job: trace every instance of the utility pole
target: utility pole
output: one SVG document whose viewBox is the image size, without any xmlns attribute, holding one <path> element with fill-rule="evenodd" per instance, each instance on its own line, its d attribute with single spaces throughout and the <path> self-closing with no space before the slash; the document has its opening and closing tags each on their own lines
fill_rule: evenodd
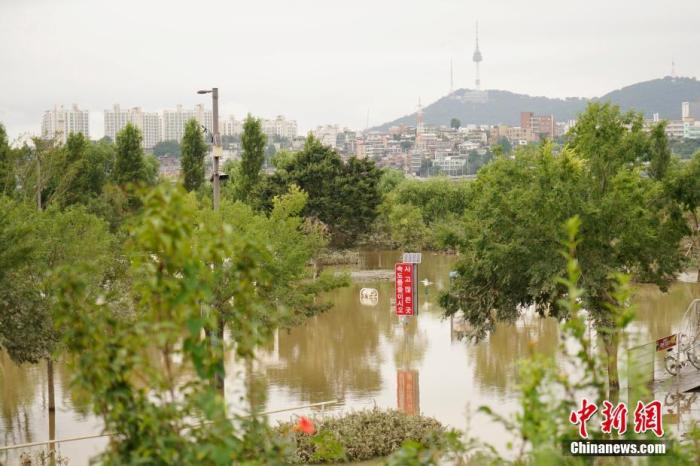
<svg viewBox="0 0 700 466">
<path fill-rule="evenodd" d="M 200 90 L 196 92 L 200 94 L 212 93 L 212 103 L 213 125 L 212 131 L 213 141 L 213 172 L 212 176 L 213 192 L 213 207 L 214 211 L 218 211 L 220 202 L 220 187 L 219 160 L 222 155 L 222 149 L 219 131 L 218 104 L 218 87 L 206 90 Z M 208 335 L 212 341 L 212 347 L 217 351 L 221 351 L 221 365 L 220 370 L 216 372 L 214 382 L 215 386 L 221 393 L 225 400 L 224 382 L 225 378 L 224 355 L 224 328 L 225 324 L 222 315 L 218 314 L 216 320 L 216 329 Z"/>
<path fill-rule="evenodd" d="M 212 176 L 213 190 L 213 207 L 215 211 L 219 209 L 220 197 L 220 187 L 219 164 L 219 160 L 222 155 L 222 149 L 219 131 L 218 104 L 218 88 L 213 88 L 209 90 L 200 90 L 196 92 L 199 94 L 203 94 L 212 93 L 212 99 L 213 127 L 212 129 L 213 149 L 212 153 L 213 157 L 213 172 Z"/>
<path fill-rule="evenodd" d="M 212 88 L 212 95 L 213 117 L 213 136 L 214 140 L 213 153 L 213 206 L 214 210 L 218 210 L 220 201 L 220 188 L 219 165 L 219 160 L 222 154 L 222 150 L 219 129 L 218 106 L 218 88 Z"/>
</svg>

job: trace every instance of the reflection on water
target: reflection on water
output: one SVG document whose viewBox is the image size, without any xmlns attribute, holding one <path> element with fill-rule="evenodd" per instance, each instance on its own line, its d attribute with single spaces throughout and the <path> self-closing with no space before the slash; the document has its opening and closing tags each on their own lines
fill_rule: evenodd
<svg viewBox="0 0 700 466">
<path fill-rule="evenodd" d="M 393 281 L 357 282 L 328 294 L 335 307 L 328 312 L 308 320 L 303 326 L 278 332 L 273 343 L 260 351 L 258 361 L 249 368 L 227 359 L 227 395 L 231 397 L 245 390 L 244 375 L 249 373 L 251 382 L 266 387 L 266 396 L 257 402 L 260 409 L 271 410 L 336 399 L 340 400 L 337 410 L 379 406 L 426 414 L 457 428 L 466 428 L 465 413 L 487 403 L 502 415 L 517 409 L 515 390 L 518 360 L 532 353 L 553 353 L 557 347 L 558 326 L 555 320 L 526 316 L 515 325 L 500 325 L 487 341 L 473 344 L 453 338 L 460 325 L 443 318 L 437 299 L 449 283 L 448 274 L 456 260 L 454 256 L 425 254 L 418 269 L 420 313 L 405 324 L 400 323 L 392 309 Z M 41 366 L 16 366 L 0 353 L 0 445 L 48 439 L 48 418 L 45 407 L 45 369 Z M 635 329 L 641 342 L 672 334 L 688 303 L 700 294 L 698 284 L 678 283 L 665 295 L 650 286 L 641 286 L 636 299 L 638 320 Z M 62 365 L 57 364 L 57 399 L 56 436 L 60 438 L 100 431 L 100 424 L 95 418 L 80 413 L 65 389 L 69 375 Z M 61 453 L 71 459 L 71 465 L 86 465 L 88 456 L 103 447 L 104 443 L 79 442 L 62 446 Z M 374 252 L 361 254 L 361 268 L 390 270 L 401 257 L 398 252 Z M 470 422 L 480 428 L 474 433 L 490 441 L 504 437 L 502 429 L 480 415 L 473 415 Z M 684 403 L 695 407 L 698 402 L 686 400 L 675 404 L 683 410 Z M 272 419 L 288 419 L 290 414 L 279 414 Z M 680 415 L 682 423 L 691 416 Z M 0 462 L 8 459 L 0 453 Z"/>
<path fill-rule="evenodd" d="M 398 369 L 397 372 L 397 409 L 409 415 L 415 415 L 420 413 L 419 371 L 415 370 Z"/>
</svg>

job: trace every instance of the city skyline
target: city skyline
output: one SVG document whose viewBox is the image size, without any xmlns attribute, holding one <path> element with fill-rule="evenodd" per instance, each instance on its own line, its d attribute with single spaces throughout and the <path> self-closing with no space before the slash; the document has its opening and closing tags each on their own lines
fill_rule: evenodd
<svg viewBox="0 0 700 466">
<path fill-rule="evenodd" d="M 507 90 L 532 95 L 593 97 L 632 83 L 670 75 L 673 60 L 678 76 L 700 76 L 700 59 L 695 52 L 698 36 L 693 21 L 700 13 L 698 2 L 681 1 L 672 10 L 646 0 L 631 7 L 599 2 L 581 2 L 562 10 L 555 1 L 538 1 L 525 5 L 494 2 L 488 5 L 471 2 L 357 2 L 345 11 L 311 1 L 235 7 L 217 1 L 206 6 L 218 12 L 177 2 L 138 4 L 127 1 L 95 7 L 93 3 L 75 0 L 55 4 L 47 1 L 27 2 L 12 0 L 0 6 L 0 60 L 8 70 L 0 78 L 0 117 L 12 138 L 26 131 L 38 132 L 38 118 L 48 107 L 76 104 L 91 110 L 91 133 L 98 138 L 101 132 L 100 112 L 119 102 L 126 108 L 137 106 L 158 112 L 173 102 L 189 107 L 206 102 L 194 94 L 199 87 L 219 86 L 223 114 L 288 115 L 298 120 L 300 133 L 330 122 L 360 130 L 412 112 L 418 96 L 428 103 L 448 93 L 453 74 L 455 89 L 474 87 L 474 24 L 479 20 L 479 45 L 484 57 L 481 67 L 482 88 Z M 188 28 L 174 28 L 170 24 L 187 24 Z M 32 45 L 22 46 L 31 33 Z"/>
</svg>

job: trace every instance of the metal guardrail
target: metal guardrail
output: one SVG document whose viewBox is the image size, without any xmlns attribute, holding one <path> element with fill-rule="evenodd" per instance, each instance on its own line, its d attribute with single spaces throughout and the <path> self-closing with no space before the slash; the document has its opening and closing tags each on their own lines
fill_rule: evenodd
<svg viewBox="0 0 700 466">
<path fill-rule="evenodd" d="M 29 448 L 37 446 L 64 443 L 90 439 L 95 439 L 105 437 L 109 437 L 113 435 L 113 433 L 107 432 L 105 433 L 74 437 L 44 441 L 4 446 L 0 447 L 0 452 L 16 449 Z M 325 406 L 336 404 L 340 401 L 336 399 L 334 400 L 287 408 L 260 413 L 260 415 L 267 415 L 293 411 L 309 408 L 318 407 L 322 407 L 322 415 L 325 410 Z"/>
</svg>

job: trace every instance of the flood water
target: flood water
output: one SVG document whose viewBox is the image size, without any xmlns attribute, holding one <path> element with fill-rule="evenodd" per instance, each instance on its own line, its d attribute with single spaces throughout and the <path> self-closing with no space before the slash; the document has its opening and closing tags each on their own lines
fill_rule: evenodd
<svg viewBox="0 0 700 466">
<path fill-rule="evenodd" d="M 393 281 L 359 281 L 324 296 L 334 304 L 329 312 L 310 319 L 300 327 L 278 332 L 274 342 L 261 351 L 252 376 L 267 388 L 267 395 L 260 408 L 269 411 L 333 400 L 339 401 L 324 411 L 336 413 L 371 407 L 396 408 L 435 417 L 443 423 L 461 429 L 470 428 L 471 434 L 502 448 L 506 440 L 500 427 L 482 415 L 472 414 L 481 405 L 488 405 L 501 414 L 513 413 L 517 406 L 516 391 L 518 361 L 533 351 L 553 354 L 557 347 L 558 325 L 554 320 L 526 317 L 514 325 L 501 325 L 487 340 L 474 345 L 459 339 L 456 326 L 448 319 L 444 319 L 437 301 L 440 291 L 446 289 L 456 257 L 426 253 L 418 270 L 420 314 L 401 323 L 392 311 Z M 46 407 L 46 369 L 44 365 L 16 365 L 0 352 L 0 446 L 49 439 L 49 419 Z M 671 334 L 677 329 L 687 305 L 700 294 L 700 284 L 678 282 L 665 294 L 650 286 L 640 286 L 636 298 L 638 322 L 635 326 L 638 341 L 649 341 Z M 59 362 L 57 366 L 55 437 L 62 438 L 98 433 L 101 428 L 99 420 L 78 408 L 68 391 L 69 370 Z M 71 465 L 83 465 L 107 443 L 105 439 L 65 443 L 58 447 L 59 454 L 68 458 Z M 400 257 L 400 252 L 362 252 L 360 269 L 392 269 Z M 240 366 L 230 359 L 227 363 L 227 395 L 231 401 L 240 385 Z M 8 465 L 17 464 L 18 453 L 0 453 L 0 461 Z M 686 417 L 695 417 L 700 404 L 690 400 L 686 402 Z M 377 300 L 359 298 L 361 288 L 377 289 Z M 288 412 L 269 416 L 273 422 L 291 418 Z M 298 410 L 295 414 L 321 412 L 315 408 Z"/>
</svg>

